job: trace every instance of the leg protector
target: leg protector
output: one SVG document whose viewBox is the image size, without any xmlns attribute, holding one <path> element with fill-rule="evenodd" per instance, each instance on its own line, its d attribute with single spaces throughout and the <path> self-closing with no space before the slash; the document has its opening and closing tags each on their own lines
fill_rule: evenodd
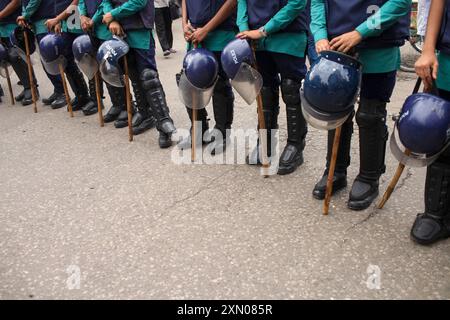
<svg viewBox="0 0 450 320">
<path fill-rule="evenodd" d="M 108 112 L 104 117 L 104 121 L 107 123 L 115 121 L 119 115 L 122 111 L 126 111 L 126 101 L 125 92 L 124 88 L 120 88 L 112 86 L 107 84 L 107 89 L 111 99 L 112 105 Z"/>
<path fill-rule="evenodd" d="M 427 172 L 425 188 L 425 213 L 418 215 L 411 231 L 411 236 L 417 243 L 425 245 L 434 243 L 441 239 L 450 237 L 450 164 L 447 162 L 436 162 L 427 167 Z"/>
<path fill-rule="evenodd" d="M 283 175 L 289 174 L 295 171 L 303 162 L 303 150 L 305 146 L 305 139 L 307 131 L 307 126 L 301 110 L 300 90 L 301 86 L 301 82 L 290 79 L 283 79 L 281 89 L 283 99 L 286 105 L 288 134 L 288 139 L 287 144 L 280 158 L 278 174 Z"/>
<path fill-rule="evenodd" d="M 176 130 L 172 120 L 169 113 L 169 109 L 166 100 L 165 94 L 157 72 L 151 69 L 144 69 L 140 75 L 140 79 L 141 85 L 144 90 L 146 99 L 150 107 L 151 111 L 157 120 L 157 127 L 159 131 L 168 134 L 172 134 Z"/>
<path fill-rule="evenodd" d="M 387 103 L 375 100 L 369 100 L 361 98 L 360 107 L 355 117 L 359 127 L 360 161 L 360 178 L 371 181 L 378 181 L 379 177 L 385 172 L 385 161 L 386 145 L 388 138 L 388 130 L 386 124 L 386 119 L 387 113 L 386 109 Z"/>
<path fill-rule="evenodd" d="M 300 94 L 301 82 L 289 79 L 283 79 L 281 88 L 283 101 L 285 102 L 286 106 L 287 115 L 288 137 L 288 143 L 296 145 L 303 149 L 304 142 L 307 132 L 307 126 L 301 110 L 301 103 Z"/>
<path fill-rule="evenodd" d="M 386 124 L 386 102 L 361 98 L 360 106 L 356 115 L 356 119 L 359 127 L 360 141 L 360 172 L 353 184 L 349 198 L 348 207 L 353 210 L 363 210 L 369 207 L 378 195 L 379 191 L 379 178 L 385 171 L 385 161 L 386 143 L 388 139 L 388 130 Z"/>
<path fill-rule="evenodd" d="M 151 113 L 148 104 L 143 95 L 141 87 L 138 81 L 132 80 L 132 84 L 136 103 L 136 109 L 134 113 L 132 121 L 133 131 L 134 135 L 138 135 L 152 128 L 156 125 L 156 120 Z"/>
</svg>

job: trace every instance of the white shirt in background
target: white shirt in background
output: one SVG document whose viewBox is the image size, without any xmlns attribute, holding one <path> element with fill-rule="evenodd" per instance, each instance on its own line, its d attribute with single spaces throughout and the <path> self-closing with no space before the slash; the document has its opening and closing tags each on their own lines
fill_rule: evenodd
<svg viewBox="0 0 450 320">
<path fill-rule="evenodd" d="M 160 8 L 169 7 L 169 0 L 154 0 L 155 8 Z"/>
</svg>

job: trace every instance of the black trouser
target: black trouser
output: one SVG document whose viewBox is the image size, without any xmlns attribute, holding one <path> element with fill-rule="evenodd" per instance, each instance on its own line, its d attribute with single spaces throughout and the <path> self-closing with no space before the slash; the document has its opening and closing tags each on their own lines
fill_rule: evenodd
<svg viewBox="0 0 450 320">
<path fill-rule="evenodd" d="M 167 51 L 173 47 L 172 19 L 170 13 L 169 7 L 165 7 L 161 8 L 155 8 L 155 26 L 158 38 L 163 51 Z"/>
</svg>

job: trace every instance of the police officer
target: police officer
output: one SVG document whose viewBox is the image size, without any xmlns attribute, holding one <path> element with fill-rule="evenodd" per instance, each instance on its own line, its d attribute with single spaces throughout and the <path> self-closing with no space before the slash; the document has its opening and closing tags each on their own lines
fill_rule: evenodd
<svg viewBox="0 0 450 320">
<path fill-rule="evenodd" d="M 236 19 L 236 0 L 184 0 L 182 4 L 183 12 L 182 21 L 185 40 L 189 43 L 189 49 L 192 49 L 194 43 L 213 52 L 219 64 L 219 75 L 213 93 L 213 107 L 215 123 L 214 145 L 211 149 L 214 153 L 223 152 L 226 147 L 227 141 L 227 130 L 230 129 L 233 121 L 234 97 L 230 82 L 222 67 L 221 60 L 221 52 L 226 45 L 235 38 L 237 32 Z M 197 121 L 202 122 L 202 134 L 208 131 L 209 127 L 208 120 L 208 115 L 206 109 L 200 109 L 197 113 Z M 191 148 L 191 136 L 177 145 L 182 149 Z M 187 108 L 188 114 L 192 122 L 192 111 Z M 204 135 L 204 142 L 211 142 L 207 135 Z M 212 10 L 205 10 L 209 5 Z"/>
<path fill-rule="evenodd" d="M 287 143 L 281 155 L 279 165 L 278 174 L 283 175 L 293 173 L 303 162 L 303 150 L 305 146 L 305 139 L 307 132 L 307 126 L 301 111 L 300 93 L 301 83 L 306 73 L 305 56 L 307 41 L 307 19 L 305 9 L 307 0 L 238 0 L 238 17 L 237 22 L 241 33 L 237 36 L 243 39 L 259 40 L 256 55 L 256 60 L 263 78 L 263 87 L 261 91 L 263 106 L 265 125 L 268 130 L 268 156 L 271 157 L 271 131 L 278 128 L 279 100 L 279 89 L 281 84 L 282 97 L 286 105 L 288 133 Z M 250 164 L 259 163 L 258 147 L 247 157 Z"/>
<path fill-rule="evenodd" d="M 63 0 L 55 2 L 56 17 L 47 20 L 45 23 L 49 32 L 62 33 L 68 48 L 66 58 L 67 64 L 65 70 L 70 86 L 75 94 L 75 98 L 71 102 L 73 111 L 77 111 L 82 110 L 86 116 L 94 114 L 99 110 L 96 103 L 95 88 L 95 83 L 89 87 L 95 89 L 91 92 L 92 96 L 89 95 L 88 87 L 82 73 L 77 66 L 75 62 L 72 50 L 71 50 L 73 42 L 82 32 L 81 27 L 77 22 L 78 14 L 77 10 L 78 0 Z"/>
<path fill-rule="evenodd" d="M 319 53 L 326 50 L 357 53 L 363 65 L 362 84 L 359 109 L 356 114 L 356 120 L 359 127 L 360 162 L 360 171 L 354 182 L 349 196 L 348 207 L 354 210 L 362 210 L 368 208 L 379 193 L 379 178 L 385 171 L 385 152 L 388 133 L 386 122 L 386 107 L 392 94 L 396 80 L 396 71 L 400 63 L 400 49 L 409 35 L 409 29 L 411 0 L 383 0 L 379 1 L 363 0 L 312 0 L 311 9 L 311 29 L 316 42 L 316 48 Z M 334 180 L 333 192 L 345 187 L 347 183 L 347 169 L 350 164 L 350 148 L 353 129 L 352 115 L 343 126 Z M 313 190 L 313 196 L 318 199 L 323 199 L 325 195 L 327 177 L 334 135 L 334 131 L 330 131 L 328 137 L 327 167 L 324 174 Z M 381 8 L 372 6 L 379 4 Z"/>
<path fill-rule="evenodd" d="M 441 239 L 450 237 L 450 150 L 448 147 L 436 161 L 431 164 L 427 169 L 425 188 L 425 213 L 418 215 L 411 231 L 412 238 L 417 242 L 424 245 L 431 244 Z M 424 80 L 426 92 L 433 86 L 433 80 L 436 80 L 437 89 L 440 97 L 450 102 L 450 0 L 432 0 L 422 57 L 416 62 L 416 72 Z M 436 49 L 439 49 L 439 56 L 436 55 Z"/>
<path fill-rule="evenodd" d="M 22 26 L 26 26 L 28 22 L 31 22 L 38 42 L 49 33 L 45 23 L 47 19 L 53 18 L 56 16 L 55 7 L 55 0 L 22 0 L 22 15 L 17 18 L 17 23 Z M 47 73 L 47 75 L 54 87 L 54 91 L 51 96 L 42 100 L 45 105 L 51 105 L 52 109 L 56 109 L 66 106 L 66 101 L 62 81 L 60 75 L 51 75 Z"/>
<path fill-rule="evenodd" d="M 20 15 L 21 9 L 21 0 L 0 0 L 0 41 L 8 51 L 8 61 L 12 66 L 18 77 L 21 83 L 24 87 L 22 92 L 16 97 L 15 96 L 16 101 L 21 101 L 22 105 L 26 106 L 32 104 L 32 98 L 31 87 L 29 80 L 27 65 L 26 63 L 18 53 L 15 48 L 12 47 L 9 38 L 10 35 L 17 26 L 16 21 L 17 17 Z"/>
<path fill-rule="evenodd" d="M 154 21 L 154 0 L 135 0 L 131 1 L 123 0 L 103 0 L 105 14 L 102 22 L 110 26 L 110 30 L 114 35 L 123 36 L 126 31 L 126 39 L 131 49 L 128 55 L 130 71 L 130 78 L 141 86 L 141 90 L 149 108 L 157 120 L 157 128 L 160 134 L 159 139 L 159 146 L 166 149 L 172 145 L 172 133 L 176 131 L 173 121 L 170 116 L 164 90 L 160 81 L 157 69 L 155 57 L 155 44 L 152 32 Z M 122 27 L 117 27 L 110 24 L 114 21 L 118 21 Z"/>
</svg>

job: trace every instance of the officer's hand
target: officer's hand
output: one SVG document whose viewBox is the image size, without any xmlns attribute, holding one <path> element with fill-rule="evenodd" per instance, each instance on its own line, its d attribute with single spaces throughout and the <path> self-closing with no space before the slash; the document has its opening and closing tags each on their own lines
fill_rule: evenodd
<svg viewBox="0 0 450 320">
<path fill-rule="evenodd" d="M 48 19 L 45 23 L 46 26 L 49 32 L 52 32 L 54 29 L 55 33 L 59 33 L 60 33 L 61 29 L 61 26 L 59 20 L 55 18 L 51 19 Z M 59 32 L 58 31 L 59 29 Z"/>
<path fill-rule="evenodd" d="M 16 19 L 17 24 L 22 27 L 28 27 L 28 25 L 25 18 L 26 17 L 20 16 Z"/>
<path fill-rule="evenodd" d="M 124 36 L 124 32 L 122 26 L 116 21 L 114 21 L 109 24 L 109 29 L 112 34 L 120 37 Z"/>
<path fill-rule="evenodd" d="M 330 45 L 332 50 L 339 51 L 345 53 L 346 53 L 361 42 L 362 38 L 361 34 L 357 31 L 353 31 L 344 34 L 335 38 L 331 40 Z"/>
<path fill-rule="evenodd" d="M 209 32 L 205 27 L 201 28 L 198 28 L 193 32 L 191 37 L 191 41 L 198 44 L 202 42 L 207 36 Z"/>
<path fill-rule="evenodd" d="M 104 15 L 102 20 L 103 24 L 109 25 L 114 19 L 111 13 L 108 13 Z"/>
<path fill-rule="evenodd" d="M 425 92 L 429 92 L 433 86 L 433 80 L 437 79 L 437 76 L 439 65 L 437 57 L 434 51 L 426 52 L 425 51 L 415 64 L 415 69 L 418 76 L 423 80 Z"/>
<path fill-rule="evenodd" d="M 195 30 L 190 23 L 189 21 L 188 23 L 183 26 L 184 37 L 187 42 L 191 42 L 192 40 L 192 35 L 195 31 Z"/>
<path fill-rule="evenodd" d="M 256 40 L 260 39 L 264 37 L 263 33 L 258 30 L 252 30 L 250 31 L 245 31 L 238 34 L 237 37 L 241 39 L 245 39 Z"/>
<path fill-rule="evenodd" d="M 323 51 L 327 51 L 331 50 L 330 41 L 329 43 L 328 39 L 324 39 L 320 40 L 315 44 L 317 53 L 319 53 Z"/>
<path fill-rule="evenodd" d="M 86 16 L 82 16 L 80 17 L 81 27 L 84 32 L 87 32 L 93 28 L 93 20 Z"/>
</svg>

